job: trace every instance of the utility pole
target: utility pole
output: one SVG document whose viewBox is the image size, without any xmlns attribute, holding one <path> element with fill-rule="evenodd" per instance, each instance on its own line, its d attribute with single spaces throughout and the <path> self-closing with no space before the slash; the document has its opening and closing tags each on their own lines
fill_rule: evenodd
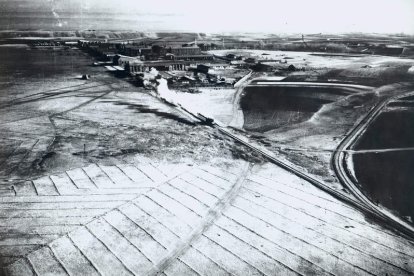
<svg viewBox="0 0 414 276">
<path fill-rule="evenodd" d="M 304 39 L 304 35 L 302 33 L 302 41 L 306 48 L 308 48 L 308 46 Z"/>
</svg>

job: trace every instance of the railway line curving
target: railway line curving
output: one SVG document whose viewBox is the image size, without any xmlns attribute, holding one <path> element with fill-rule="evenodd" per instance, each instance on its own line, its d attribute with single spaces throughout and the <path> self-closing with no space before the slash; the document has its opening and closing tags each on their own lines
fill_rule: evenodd
<svg viewBox="0 0 414 276">
<path fill-rule="evenodd" d="M 236 135 L 226 127 L 215 121 L 199 113 L 194 113 L 178 104 L 176 108 L 197 120 L 216 129 L 232 139 L 258 153 L 271 162 L 302 178 L 318 188 L 361 211 L 392 229 L 397 231 L 408 239 L 414 242 L 414 227 L 394 214 L 372 202 L 355 184 L 347 173 L 343 165 L 344 159 L 344 154 L 352 143 L 354 142 L 389 102 L 396 99 L 414 94 L 414 91 L 385 99 L 376 105 L 346 136 L 339 145 L 332 156 L 331 163 L 340 181 L 344 187 L 348 189 L 352 196 L 348 194 L 332 188 L 327 185 L 318 179 L 289 163 L 277 157 L 271 152 L 251 142 L 246 138 L 238 134 Z"/>
<path fill-rule="evenodd" d="M 344 164 L 345 160 L 344 158 L 346 152 L 350 147 L 356 141 L 375 119 L 389 102 L 407 96 L 414 95 L 414 91 L 385 99 L 376 105 L 346 136 L 341 142 L 332 156 L 331 163 L 337 175 L 343 186 L 347 188 L 356 198 L 378 218 L 392 227 L 408 236 L 412 241 L 414 238 L 414 227 L 410 224 L 388 210 L 377 205 L 368 198 L 359 188 L 348 173 Z"/>
</svg>

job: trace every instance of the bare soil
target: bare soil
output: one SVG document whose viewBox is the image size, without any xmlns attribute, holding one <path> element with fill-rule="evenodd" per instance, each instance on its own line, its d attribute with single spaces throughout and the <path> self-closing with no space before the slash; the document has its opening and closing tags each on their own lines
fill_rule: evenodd
<svg viewBox="0 0 414 276">
<path fill-rule="evenodd" d="M 9 64 L 15 64 L 19 56 L 19 51 L 30 51 L 26 55 L 31 57 L 32 61 L 20 66 L 0 67 L 2 88 L 0 118 L 0 140 L 4 146 L 0 148 L 0 182 L 9 186 L 11 181 L 19 181 L 83 166 L 93 162 L 111 164 L 130 161 L 138 155 L 158 160 L 166 160 L 172 162 L 206 163 L 224 166 L 236 159 L 247 159 L 259 161 L 250 155 L 249 151 L 222 136 L 214 130 L 204 125 L 199 125 L 173 108 L 155 98 L 142 88 L 138 88 L 129 83 L 127 79 L 119 79 L 109 74 L 101 67 L 91 67 L 92 59 L 77 50 L 62 50 L 54 52 L 51 57 L 49 52 L 40 50 L 12 49 L 13 55 L 8 58 Z M 91 79 L 87 81 L 77 78 L 82 74 L 91 74 Z"/>
</svg>

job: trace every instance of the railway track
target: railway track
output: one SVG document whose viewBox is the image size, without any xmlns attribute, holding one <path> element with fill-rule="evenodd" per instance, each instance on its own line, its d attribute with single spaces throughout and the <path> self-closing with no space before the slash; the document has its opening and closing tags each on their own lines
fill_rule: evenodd
<svg viewBox="0 0 414 276">
<path fill-rule="evenodd" d="M 363 119 L 358 125 L 347 134 L 345 139 L 340 144 L 334 154 L 331 161 L 334 169 L 340 181 L 350 192 L 352 196 L 332 188 L 323 182 L 291 164 L 279 158 L 266 149 L 250 141 L 244 136 L 234 134 L 231 130 L 210 118 L 198 113 L 194 113 L 179 104 L 173 104 L 177 109 L 189 116 L 216 129 L 225 135 L 255 152 L 261 155 L 269 161 L 279 166 L 305 180 L 334 197 L 350 205 L 376 220 L 383 223 L 392 230 L 397 230 L 399 234 L 414 242 L 414 227 L 389 211 L 376 205 L 368 199 L 349 177 L 343 165 L 343 157 L 347 149 L 375 118 L 388 103 L 400 97 L 405 97 L 414 94 L 414 92 L 406 93 L 405 94 L 385 99 L 375 106 Z"/>
<path fill-rule="evenodd" d="M 344 165 L 346 152 L 351 147 L 367 128 L 377 117 L 381 112 L 390 102 L 403 97 L 414 95 L 414 91 L 385 99 L 376 105 L 346 136 L 341 142 L 332 156 L 331 163 L 336 174 L 344 187 L 345 187 L 372 213 L 378 218 L 389 225 L 408 236 L 412 240 L 414 240 L 414 227 L 410 224 L 384 208 L 378 206 L 369 199 L 357 186 L 347 171 L 346 167 Z"/>
</svg>

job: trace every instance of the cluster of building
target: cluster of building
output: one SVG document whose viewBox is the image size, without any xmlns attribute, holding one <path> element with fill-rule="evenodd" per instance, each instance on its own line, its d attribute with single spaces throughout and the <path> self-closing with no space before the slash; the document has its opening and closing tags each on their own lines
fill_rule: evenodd
<svg viewBox="0 0 414 276">
<path fill-rule="evenodd" d="M 237 58 L 223 59 L 204 52 L 200 46 L 195 43 L 164 45 L 154 44 L 150 46 L 146 45 L 125 44 L 120 42 L 114 43 L 109 42 L 80 40 L 78 43 L 79 47 L 87 51 L 102 61 L 94 64 L 106 66 L 107 70 L 119 76 L 131 76 L 136 79 L 138 83 L 144 84 L 147 76 L 153 70 L 160 72 L 171 72 L 163 75 L 168 81 L 170 85 L 213 86 L 229 86 L 234 84 L 239 79 L 216 73 L 228 69 L 243 68 L 245 64 L 240 57 L 238 64 L 232 62 Z"/>
<path fill-rule="evenodd" d="M 162 77 L 166 79 L 171 86 L 191 87 L 204 86 L 233 86 L 236 82 L 244 76 L 239 73 L 243 71 L 247 74 L 247 69 L 264 72 L 277 72 L 282 75 L 294 71 L 301 70 L 301 68 L 296 68 L 293 64 L 289 64 L 286 59 L 276 59 L 265 52 L 260 56 L 240 55 L 229 53 L 222 55 L 212 55 L 203 50 L 199 43 L 195 42 L 186 43 L 182 42 L 163 43 L 137 44 L 130 44 L 119 41 L 95 41 L 79 40 L 79 47 L 89 52 L 102 61 L 95 64 L 98 65 L 105 65 L 107 70 L 119 76 L 131 76 L 140 85 L 145 85 L 149 75 L 153 77 L 154 70 L 159 73 L 163 72 Z"/>
<path fill-rule="evenodd" d="M 212 60 L 213 56 L 202 52 L 202 49 L 195 43 L 188 43 L 179 45 L 173 44 L 167 44 L 161 45 L 157 44 L 147 45 L 127 44 L 123 42 L 105 42 L 99 41 L 79 40 L 79 46 L 93 54 L 99 58 L 108 60 L 112 58 L 116 55 L 120 55 L 132 57 L 139 57 L 139 59 L 144 61 L 155 60 Z"/>
</svg>

